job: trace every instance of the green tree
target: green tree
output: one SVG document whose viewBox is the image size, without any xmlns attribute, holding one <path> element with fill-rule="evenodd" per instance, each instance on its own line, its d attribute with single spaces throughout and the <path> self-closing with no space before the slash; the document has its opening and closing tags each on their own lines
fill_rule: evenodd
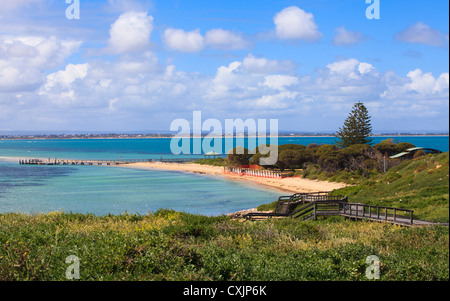
<svg viewBox="0 0 450 301">
<path fill-rule="evenodd" d="M 341 140 L 336 142 L 340 146 L 344 148 L 354 144 L 372 144 L 372 140 L 370 137 L 372 131 L 372 127 L 370 121 L 371 117 L 370 117 L 367 109 L 362 102 L 357 102 L 353 107 L 351 112 L 345 121 L 343 127 L 337 131 L 336 136 Z"/>
<path fill-rule="evenodd" d="M 232 166 L 237 166 L 248 165 L 250 158 L 254 155 L 250 154 L 249 155 L 249 150 L 247 148 L 239 147 L 239 146 L 229 151 L 229 152 L 227 156 L 227 165 Z"/>
</svg>

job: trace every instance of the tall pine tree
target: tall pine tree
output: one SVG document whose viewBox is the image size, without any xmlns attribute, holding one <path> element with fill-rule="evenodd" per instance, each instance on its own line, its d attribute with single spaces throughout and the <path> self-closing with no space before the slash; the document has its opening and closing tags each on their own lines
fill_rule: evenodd
<svg viewBox="0 0 450 301">
<path fill-rule="evenodd" d="M 372 127 L 370 123 L 370 117 L 367 109 L 362 102 L 357 102 L 353 107 L 351 112 L 345 121 L 343 127 L 338 130 L 336 136 L 341 140 L 336 143 L 342 147 L 347 147 L 354 144 L 367 144 L 371 145 L 373 143 L 370 137 L 372 131 Z"/>
</svg>

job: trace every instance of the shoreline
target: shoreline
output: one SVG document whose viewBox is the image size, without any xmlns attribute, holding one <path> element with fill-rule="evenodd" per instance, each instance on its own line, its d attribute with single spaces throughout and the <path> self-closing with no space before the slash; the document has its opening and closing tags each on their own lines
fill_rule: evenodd
<svg viewBox="0 0 450 301">
<path fill-rule="evenodd" d="M 162 170 L 179 172 L 218 177 L 233 181 L 246 182 L 282 193 L 297 193 L 306 192 L 329 191 L 349 186 L 348 184 L 341 183 L 307 179 L 299 177 L 293 177 L 277 179 L 278 178 L 271 178 L 255 177 L 246 175 L 244 176 L 224 173 L 224 168 L 219 166 L 205 165 L 194 163 L 176 163 L 154 162 L 138 162 L 136 163 L 132 163 L 108 166 L 104 167 L 112 167 L 129 168 L 149 170 Z M 6 157 L 0 156 L 0 160 L 12 162 L 16 162 L 19 160 L 27 158 L 22 157 Z M 37 159 L 48 160 L 44 158 L 35 158 Z"/>
<path fill-rule="evenodd" d="M 243 181 L 262 186 L 281 192 L 290 193 L 312 192 L 323 191 L 330 191 L 348 186 L 348 184 L 332 182 L 306 179 L 298 177 L 284 178 L 280 179 L 274 178 L 267 178 L 248 176 L 247 175 L 243 176 L 230 174 L 226 174 L 223 172 L 224 168 L 222 167 L 192 163 L 173 163 L 151 162 L 143 162 L 139 163 L 133 163 L 121 165 L 118 165 L 118 167 L 134 168 L 138 169 L 175 171 L 188 173 L 208 175 L 213 176 L 217 176 L 234 181 Z"/>
<path fill-rule="evenodd" d="M 348 184 L 306 179 L 298 177 L 286 178 L 268 178 L 256 177 L 245 175 L 245 176 L 229 174 L 224 174 L 224 167 L 208 165 L 204 165 L 195 163 L 176 163 L 154 162 L 138 162 L 118 165 L 104 166 L 105 167 L 114 167 L 135 169 L 148 170 L 154 170 L 180 172 L 190 174 L 207 176 L 220 178 L 235 182 L 244 182 L 248 185 L 256 186 L 261 189 L 266 189 L 280 193 L 280 195 L 290 195 L 296 193 L 308 192 L 329 191 L 349 186 Z M 233 218 L 238 218 L 247 213 L 257 211 L 257 208 L 250 208 L 232 212 L 225 214 Z M 22 157 L 6 157 L 0 156 L 0 160 L 12 162 L 16 162 L 21 159 L 26 159 Z"/>
<path fill-rule="evenodd" d="M 117 140 L 140 139 L 173 139 L 174 137 L 165 136 L 159 137 L 23 137 L 19 136 L 18 138 L 11 137 L 1 138 L 0 137 L 0 141 L 23 140 L 103 140 Z M 370 136 L 371 138 L 380 137 L 449 137 L 450 134 L 441 133 L 437 134 L 406 134 L 391 134 L 393 135 L 386 134 L 374 135 Z M 286 135 L 281 135 L 277 138 L 325 138 L 329 137 L 332 138 L 336 136 L 330 135 L 292 135 L 294 136 Z M 194 138 L 191 136 L 184 136 L 182 137 L 176 137 L 179 138 Z M 250 136 L 244 138 L 258 138 L 258 136 Z M 209 137 L 212 138 L 227 138 L 222 136 L 217 137 Z M 235 138 L 243 138 L 245 137 L 236 136 Z"/>
</svg>

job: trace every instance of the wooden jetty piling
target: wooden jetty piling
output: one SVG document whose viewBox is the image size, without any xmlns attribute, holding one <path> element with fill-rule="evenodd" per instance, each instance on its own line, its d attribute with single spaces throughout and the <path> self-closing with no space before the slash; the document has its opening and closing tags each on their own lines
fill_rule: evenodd
<svg viewBox="0 0 450 301">
<path fill-rule="evenodd" d="M 176 163 L 185 163 L 194 161 L 199 159 L 195 158 L 188 158 L 160 159 L 132 159 L 110 160 L 79 160 L 57 159 L 55 158 L 54 160 L 48 159 L 49 160 L 35 159 L 20 159 L 19 162 L 20 165 L 87 165 L 89 166 L 96 165 L 100 166 L 105 165 L 109 166 L 114 165 L 128 164 L 132 163 L 153 162 Z"/>
</svg>

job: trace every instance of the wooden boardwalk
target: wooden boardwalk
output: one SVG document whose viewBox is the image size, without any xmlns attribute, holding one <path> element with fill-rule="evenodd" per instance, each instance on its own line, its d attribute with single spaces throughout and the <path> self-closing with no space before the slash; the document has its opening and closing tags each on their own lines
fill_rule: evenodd
<svg viewBox="0 0 450 301">
<path fill-rule="evenodd" d="M 357 220 L 366 220 L 393 224 L 403 226 L 427 226 L 440 224 L 448 227 L 449 223 L 438 223 L 414 219 L 414 211 L 407 209 L 369 205 L 360 203 L 349 203 L 347 196 L 330 196 L 325 192 L 317 193 L 303 193 L 279 197 L 275 212 L 267 213 L 251 213 L 244 215 L 244 218 L 251 220 L 279 217 L 299 218 L 302 220 L 316 220 L 320 216 L 342 216 L 346 218 Z"/>
<path fill-rule="evenodd" d="M 185 163 L 195 161 L 199 159 L 195 158 L 186 158 L 164 159 L 132 159 L 110 160 L 78 160 L 56 159 L 50 159 L 46 160 L 38 159 L 23 159 L 19 160 L 19 165 L 91 165 L 89 166 L 95 165 L 99 166 L 106 165 L 108 166 L 113 165 L 118 165 L 135 163 L 146 162 L 153 162 L 176 163 Z"/>
</svg>

